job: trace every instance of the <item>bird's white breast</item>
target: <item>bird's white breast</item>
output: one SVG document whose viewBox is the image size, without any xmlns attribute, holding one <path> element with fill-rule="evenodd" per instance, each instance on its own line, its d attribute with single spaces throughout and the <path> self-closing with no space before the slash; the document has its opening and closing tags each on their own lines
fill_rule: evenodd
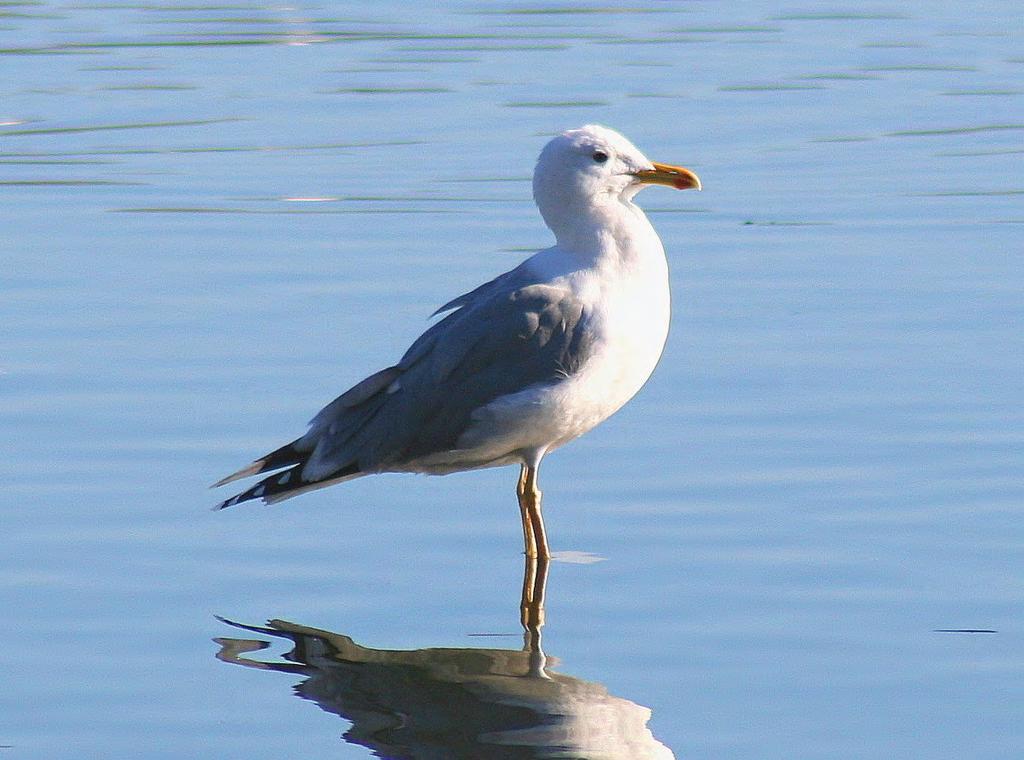
<svg viewBox="0 0 1024 760">
<path fill-rule="evenodd" d="M 667 267 L 659 244 L 657 253 L 627 273 L 620 273 L 614 278 L 594 275 L 583 293 L 595 342 L 592 355 L 579 371 L 554 389 L 552 393 L 566 428 L 556 446 L 584 433 L 611 415 L 635 395 L 650 377 L 660 358 L 667 336 L 670 318 L 670 305 Z"/>
</svg>

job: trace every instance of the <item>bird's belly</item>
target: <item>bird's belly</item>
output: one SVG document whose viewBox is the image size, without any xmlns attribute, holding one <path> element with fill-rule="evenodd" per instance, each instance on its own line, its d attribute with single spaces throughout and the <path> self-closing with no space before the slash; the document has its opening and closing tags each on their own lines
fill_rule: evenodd
<svg viewBox="0 0 1024 760">
<path fill-rule="evenodd" d="M 646 332 L 644 341 L 611 340 L 602 345 L 591 360 L 577 373 L 553 390 L 553 417 L 561 417 L 563 434 L 551 443 L 553 448 L 583 434 L 616 412 L 638 392 L 651 375 L 660 357 L 667 331 L 648 324 Z"/>
</svg>

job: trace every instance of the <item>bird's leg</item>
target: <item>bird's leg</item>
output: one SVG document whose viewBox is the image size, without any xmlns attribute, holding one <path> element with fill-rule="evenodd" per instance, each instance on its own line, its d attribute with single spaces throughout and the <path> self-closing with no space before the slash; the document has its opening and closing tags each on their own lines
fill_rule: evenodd
<svg viewBox="0 0 1024 760">
<path fill-rule="evenodd" d="M 527 557 L 537 557 L 537 544 L 532 523 L 530 517 L 529 497 L 526 490 L 528 467 L 524 464 L 521 468 L 521 472 L 517 484 L 517 497 L 520 508 L 524 539 L 525 553 Z"/>
<path fill-rule="evenodd" d="M 537 485 L 538 467 L 524 466 L 523 485 L 526 509 L 533 535 L 535 547 L 535 556 L 546 559 L 550 557 L 545 528 L 541 512 L 541 501 L 542 493 Z M 530 548 L 528 541 L 527 549 L 528 557 Z"/>
<path fill-rule="evenodd" d="M 550 555 L 541 510 L 541 492 L 537 485 L 538 467 L 523 464 L 517 486 L 526 547 L 524 573 L 521 603 L 521 622 L 524 629 L 524 650 L 530 654 L 529 675 L 534 677 L 548 678 L 545 670 L 546 660 L 541 645 L 541 630 L 545 621 L 544 602 Z"/>
</svg>

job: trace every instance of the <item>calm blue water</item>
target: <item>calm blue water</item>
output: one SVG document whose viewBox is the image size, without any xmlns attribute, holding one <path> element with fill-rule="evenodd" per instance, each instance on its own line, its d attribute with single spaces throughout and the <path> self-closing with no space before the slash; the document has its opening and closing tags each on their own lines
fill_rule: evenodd
<svg viewBox="0 0 1024 760">
<path fill-rule="evenodd" d="M 1024 206 L 1024 15 L 1016 3 L 648 3 L 628 9 L 574 4 L 433 4 L 57 3 L 27 1 L 0 5 L 0 199 L 4 220 L 0 285 L 0 636 L 0 744 L 6 758 L 99 757 L 505 757 L 443 738 L 432 756 L 401 720 L 442 708 L 465 734 L 513 709 L 563 716 L 563 736 L 504 739 L 510 757 L 586 756 L 638 758 L 664 744 L 678 758 L 1018 758 L 1024 755 L 1024 528 Z M 293 436 L 326 400 L 402 353 L 435 307 L 549 243 L 528 188 L 534 157 L 550 133 L 596 120 L 622 130 L 654 159 L 691 166 L 705 181 L 703 194 L 648 190 L 641 198 L 665 241 L 673 269 L 675 315 L 667 353 L 650 384 L 620 415 L 546 461 L 542 482 L 553 549 L 564 555 L 550 570 L 544 650 L 558 661 L 550 689 L 522 677 L 519 633 L 521 541 L 511 468 L 436 478 L 392 476 L 365 479 L 272 508 L 251 505 L 215 514 L 207 484 Z M 371 650 L 482 650 L 375 656 L 377 666 L 340 666 L 339 635 Z M 620 714 L 642 729 L 651 709 L 645 750 L 594 733 Z M 290 621 L 292 637 L 234 629 L 214 615 L 258 626 L 270 617 Z M 246 639 L 275 643 L 247 656 L 285 674 L 237 666 Z"/>
</svg>

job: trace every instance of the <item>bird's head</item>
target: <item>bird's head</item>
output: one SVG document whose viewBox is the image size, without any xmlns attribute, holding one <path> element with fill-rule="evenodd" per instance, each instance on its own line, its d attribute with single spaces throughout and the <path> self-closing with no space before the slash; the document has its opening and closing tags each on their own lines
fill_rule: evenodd
<svg viewBox="0 0 1024 760">
<path fill-rule="evenodd" d="M 701 189 L 701 183 L 696 174 L 686 168 L 651 162 L 626 138 L 614 130 L 598 125 L 587 125 L 580 128 L 567 131 L 549 141 L 540 154 L 533 177 L 534 197 L 547 225 L 557 232 L 567 216 L 574 217 L 588 209 L 598 208 L 614 201 L 627 202 L 646 185 L 659 184 L 681 189 Z"/>
</svg>

